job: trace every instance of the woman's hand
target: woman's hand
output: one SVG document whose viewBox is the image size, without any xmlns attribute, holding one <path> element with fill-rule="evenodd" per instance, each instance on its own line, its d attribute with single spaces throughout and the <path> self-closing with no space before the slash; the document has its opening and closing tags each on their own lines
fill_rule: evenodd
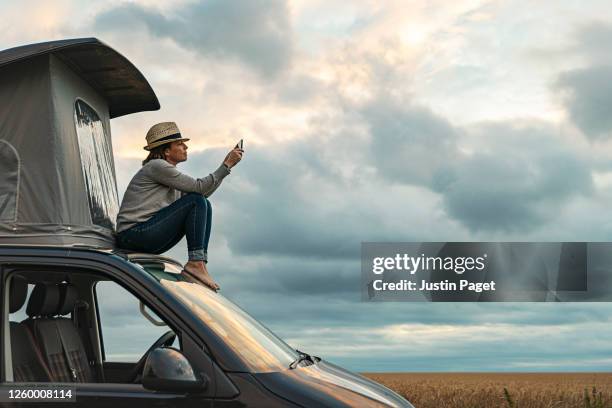
<svg viewBox="0 0 612 408">
<path fill-rule="evenodd" d="M 231 168 L 235 166 L 241 160 L 244 150 L 240 149 L 241 148 L 236 147 L 228 153 L 223 162 L 228 168 Z"/>
</svg>

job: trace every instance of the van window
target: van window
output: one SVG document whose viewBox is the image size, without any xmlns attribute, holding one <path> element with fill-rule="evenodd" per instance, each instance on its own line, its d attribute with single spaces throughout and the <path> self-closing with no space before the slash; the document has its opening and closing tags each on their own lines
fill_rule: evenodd
<svg viewBox="0 0 612 408">
<path fill-rule="evenodd" d="M 140 307 L 140 301 L 124 288 L 112 281 L 101 281 L 96 284 L 96 295 L 98 306 L 101 330 L 103 338 L 105 361 L 110 362 L 134 363 L 138 361 L 156 339 L 169 330 L 168 326 L 157 326 L 146 318 L 142 313 Z M 145 313 L 159 323 L 164 323 L 153 311 L 145 307 Z M 178 347 L 178 339 L 174 344 Z"/>
<path fill-rule="evenodd" d="M 241 358 L 253 373 L 275 372 L 287 370 L 289 366 L 300 354 L 264 326 L 245 312 L 238 306 L 220 294 L 210 290 L 201 285 L 185 279 L 185 275 L 181 275 L 181 266 L 172 262 L 166 262 L 147 260 L 132 259 L 137 263 L 147 272 L 157 279 L 164 288 L 184 305 Z"/>
<path fill-rule="evenodd" d="M 75 122 L 84 180 L 93 224 L 111 229 L 115 228 L 115 222 L 118 211 L 118 197 L 111 149 L 108 138 L 99 116 L 91 106 L 81 100 L 77 100 L 75 104 Z"/>
<path fill-rule="evenodd" d="M 123 287 L 120 283 L 102 278 L 95 272 L 79 268 L 44 268 L 40 265 L 24 265 L 10 274 L 0 297 L 5 305 L 0 324 L 9 329 L 4 332 L 4 343 L 0 355 L 11 355 L 10 365 L 4 358 L 6 382 L 30 382 L 139 383 L 146 352 L 154 345 L 172 346 L 176 349 L 183 351 L 180 333 L 164 321 L 151 309 L 143 305 L 137 296 Z"/>
<path fill-rule="evenodd" d="M 253 373 L 276 372 L 286 370 L 293 361 L 299 356 L 296 351 L 264 326 L 245 312 L 239 307 L 221 295 L 208 289 L 201 285 L 184 281 L 163 278 L 159 281 L 165 288 L 188 308 L 208 327 L 221 339 L 232 348 Z"/>
<path fill-rule="evenodd" d="M 16 222 L 17 200 L 19 173 L 19 160 L 16 149 L 8 142 L 0 139 L 0 175 L 3 175 L 0 178 L 0 222 Z"/>
</svg>

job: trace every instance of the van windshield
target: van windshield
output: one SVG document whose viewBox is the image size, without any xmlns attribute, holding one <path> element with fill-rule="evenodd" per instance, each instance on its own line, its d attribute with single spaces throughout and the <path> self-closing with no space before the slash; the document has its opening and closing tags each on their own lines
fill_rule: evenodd
<svg viewBox="0 0 612 408">
<path fill-rule="evenodd" d="M 287 370 L 290 364 L 299 357 L 298 353 L 264 326 L 245 312 L 241 308 L 221 295 L 200 285 L 183 280 L 179 268 L 169 263 L 139 262 L 141 266 L 159 280 L 160 284 L 166 288 L 190 309 L 212 330 L 229 345 L 250 369 L 252 373 L 273 372 Z"/>
</svg>

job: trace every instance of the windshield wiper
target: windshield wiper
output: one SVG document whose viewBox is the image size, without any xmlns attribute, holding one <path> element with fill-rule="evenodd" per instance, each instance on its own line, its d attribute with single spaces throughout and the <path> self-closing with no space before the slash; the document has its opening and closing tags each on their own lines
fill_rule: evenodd
<svg viewBox="0 0 612 408">
<path fill-rule="evenodd" d="M 309 355 L 309 354 L 296 350 L 297 353 L 298 351 L 299 357 L 289 365 L 289 369 L 294 369 L 303 361 L 309 361 L 313 364 L 316 364 L 317 360 L 316 359 L 318 358 Z"/>
</svg>

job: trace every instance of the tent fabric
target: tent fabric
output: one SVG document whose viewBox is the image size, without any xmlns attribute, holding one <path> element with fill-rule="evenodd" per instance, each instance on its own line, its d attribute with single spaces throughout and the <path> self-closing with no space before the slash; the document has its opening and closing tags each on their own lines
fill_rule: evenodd
<svg viewBox="0 0 612 408">
<path fill-rule="evenodd" d="M 52 54 L 69 67 L 102 96 L 107 100 L 109 107 L 109 114 L 111 118 L 142 111 L 158 110 L 160 106 L 158 99 L 150 85 L 142 74 L 130 61 L 113 49 L 95 38 L 79 38 L 73 39 L 47 42 L 12 48 L 0 52 L 0 67 L 21 62 L 42 56 Z"/>
<path fill-rule="evenodd" d="M 0 244 L 13 244 L 72 245 L 79 244 L 104 248 L 114 248 L 114 226 L 118 199 L 111 142 L 109 105 L 105 97 L 101 94 L 60 58 L 52 54 L 46 53 L 0 67 L 0 141 Z M 87 106 L 89 117 L 79 125 L 77 109 Z"/>
<path fill-rule="evenodd" d="M 14 147 L 7 141 L 0 140 L 0 174 L 4 175 L 0 179 L 0 212 L 0 220 L 7 222 L 16 222 L 17 194 L 19 179 L 19 159 L 18 154 Z"/>
</svg>

